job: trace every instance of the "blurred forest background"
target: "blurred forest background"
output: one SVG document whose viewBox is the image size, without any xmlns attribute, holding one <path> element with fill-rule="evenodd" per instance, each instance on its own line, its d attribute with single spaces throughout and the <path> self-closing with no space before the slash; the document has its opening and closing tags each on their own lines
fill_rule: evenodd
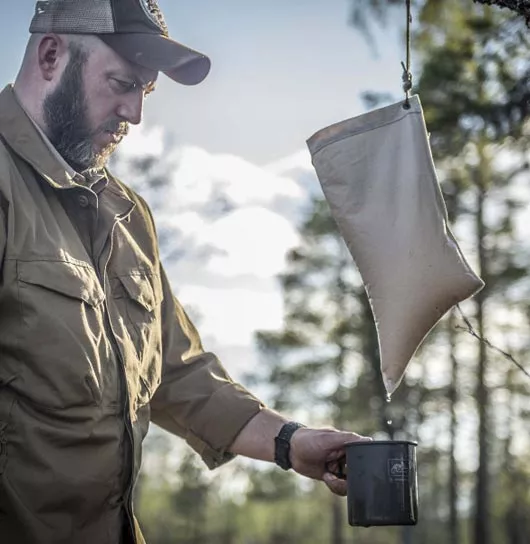
<svg viewBox="0 0 530 544">
<path fill-rule="evenodd" d="M 381 438 L 404 438 L 418 440 L 420 523 L 414 528 L 352 528 L 347 525 L 346 500 L 329 494 L 323 484 L 307 481 L 273 467 L 238 459 L 211 474 L 194 453 L 153 429 L 146 444 L 144 467 L 136 494 L 136 507 L 149 544 L 286 544 L 291 543 L 428 544 L 522 544 L 530 542 L 530 377 L 506 357 L 474 338 L 460 314 L 454 311 L 440 322 L 414 359 L 391 403 L 386 403 L 379 367 L 375 327 L 360 279 L 322 198 L 313 198 L 299 227 L 302 244 L 290 253 L 280 278 L 285 304 L 285 330 L 258 332 L 255 338 L 262 356 L 261 367 L 248 370 L 243 382 L 252 389 L 258 386 L 272 406 L 312 424 L 328 424 Z M 505 351 L 530 372 L 530 258 L 529 199 L 530 87 L 529 30 L 523 17 L 511 11 L 462 0 L 413 0 L 413 57 L 414 89 L 422 100 L 432 148 L 454 233 L 486 284 L 484 291 L 461 306 L 475 330 Z M 370 30 L 376 25 L 405 26 L 405 0 L 352 0 L 351 32 L 362 32 L 378 51 Z M 164 191 L 163 177 L 153 175 L 149 157 L 134 161 L 140 185 Z M 378 107 L 403 98 L 370 93 L 367 88 L 366 108 Z"/>
</svg>

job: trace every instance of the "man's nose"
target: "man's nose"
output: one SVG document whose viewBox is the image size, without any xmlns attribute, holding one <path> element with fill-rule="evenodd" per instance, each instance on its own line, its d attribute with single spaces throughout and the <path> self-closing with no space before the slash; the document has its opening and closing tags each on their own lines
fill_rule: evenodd
<svg viewBox="0 0 530 544">
<path fill-rule="evenodd" d="M 138 93 L 132 93 L 124 97 L 119 106 L 116 112 L 118 116 L 131 124 L 136 125 L 140 124 L 142 120 L 143 112 L 144 96 L 142 92 Z"/>
</svg>

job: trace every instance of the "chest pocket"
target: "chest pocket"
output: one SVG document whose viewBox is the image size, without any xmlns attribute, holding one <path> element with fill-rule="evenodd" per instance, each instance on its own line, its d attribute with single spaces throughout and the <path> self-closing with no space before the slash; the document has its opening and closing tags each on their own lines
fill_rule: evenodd
<svg viewBox="0 0 530 544">
<path fill-rule="evenodd" d="M 126 354 L 133 352 L 135 361 L 125 360 L 129 376 L 130 388 L 136 386 L 136 397 L 138 406 L 147 404 L 160 383 L 161 375 L 162 346 L 161 317 L 162 288 L 159 275 L 144 270 L 135 270 L 127 274 L 121 274 L 111 279 L 113 294 L 120 318 L 124 324 L 124 329 L 120 335 L 124 345 Z M 131 376 L 137 373 L 139 378 L 131 385 Z"/>
<path fill-rule="evenodd" d="M 18 301 L 21 322 L 16 333 L 21 354 L 19 358 L 22 363 L 22 378 L 20 387 L 24 389 L 23 393 L 39 404 L 52 409 L 61 409 L 77 406 L 97 404 L 101 401 L 104 383 L 109 378 L 102 375 L 103 361 L 107 348 L 105 343 L 103 309 L 104 294 L 94 270 L 87 263 L 47 260 L 37 261 L 16 261 L 16 297 Z"/>
</svg>

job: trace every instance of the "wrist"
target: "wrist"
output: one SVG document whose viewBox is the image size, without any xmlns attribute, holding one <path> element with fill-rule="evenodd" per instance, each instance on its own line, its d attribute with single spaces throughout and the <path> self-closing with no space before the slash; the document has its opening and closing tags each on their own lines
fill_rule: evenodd
<svg viewBox="0 0 530 544">
<path fill-rule="evenodd" d="M 274 460 L 277 465 L 284 470 L 288 470 L 292 468 L 291 455 L 291 440 L 295 432 L 299 429 L 305 426 L 301 424 L 293 421 L 291 421 L 284 424 L 275 438 L 275 449 Z"/>
</svg>

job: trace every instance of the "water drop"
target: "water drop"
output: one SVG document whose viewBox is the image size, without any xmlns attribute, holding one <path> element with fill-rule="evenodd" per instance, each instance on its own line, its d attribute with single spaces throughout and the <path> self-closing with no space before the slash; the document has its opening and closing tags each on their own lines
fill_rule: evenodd
<svg viewBox="0 0 530 544">
<path fill-rule="evenodd" d="M 386 398 L 386 402 L 389 403 L 391 402 L 391 398 L 390 394 L 387 394 Z"/>
<path fill-rule="evenodd" d="M 391 426 L 393 423 L 393 421 L 391 420 L 387 420 L 387 425 Z"/>
</svg>

